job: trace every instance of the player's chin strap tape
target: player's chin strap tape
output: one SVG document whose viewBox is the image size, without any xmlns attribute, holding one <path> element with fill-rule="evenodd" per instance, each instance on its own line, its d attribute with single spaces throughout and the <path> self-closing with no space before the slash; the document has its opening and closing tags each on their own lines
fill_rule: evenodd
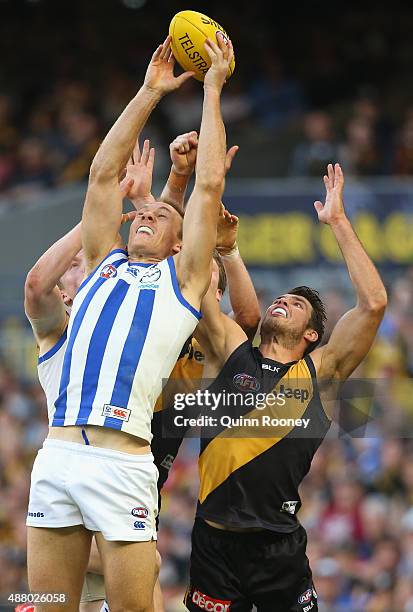
<svg viewBox="0 0 413 612">
<path fill-rule="evenodd" d="M 90 445 L 90 443 L 87 436 L 85 431 L 83 427 L 82 429 L 82 436 L 86 445 Z"/>
</svg>

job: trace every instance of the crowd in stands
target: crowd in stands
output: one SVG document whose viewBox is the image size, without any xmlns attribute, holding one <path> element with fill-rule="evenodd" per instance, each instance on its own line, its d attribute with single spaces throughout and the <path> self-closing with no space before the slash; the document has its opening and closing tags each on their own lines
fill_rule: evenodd
<svg viewBox="0 0 413 612">
<path fill-rule="evenodd" d="M 239 159 L 233 170 L 234 176 L 320 176 L 327 161 L 339 160 L 347 172 L 358 176 L 395 174 L 411 175 L 413 171 L 413 103 L 409 64 L 412 53 L 410 29 L 412 18 L 408 9 L 395 12 L 389 21 L 385 8 L 379 7 L 372 13 L 361 7 L 341 7 L 340 20 L 336 19 L 332 10 L 317 2 L 295 14 L 280 16 L 274 6 L 262 13 L 258 4 L 241 2 L 236 20 L 229 6 L 209 1 L 208 6 L 198 6 L 226 25 L 234 41 L 237 63 L 235 73 L 223 97 L 223 112 L 230 142 L 241 144 Z M 74 2 L 65 7 L 64 19 L 49 0 L 16 4 L 5 0 L 0 5 L 0 37 L 4 50 L 0 75 L 0 198 L 21 202 L 30 194 L 43 189 L 86 179 L 91 161 L 105 133 L 137 90 L 152 51 L 167 30 L 169 19 L 181 7 L 179 2 L 158 2 L 157 11 L 148 3 L 136 11 L 128 9 L 118 0 L 110 0 L 98 13 L 90 3 Z M 156 145 L 164 146 L 179 133 L 199 128 L 203 87 L 198 82 L 190 81 L 180 90 L 166 99 L 154 114 L 147 133 Z M 167 157 L 159 151 L 157 172 L 166 172 Z"/>
<path fill-rule="evenodd" d="M 340 161 L 347 175 L 360 176 L 413 175 L 413 90 L 411 76 L 413 12 L 403 3 L 392 2 L 392 8 L 376 5 L 373 11 L 361 5 L 331 6 L 317 1 L 279 11 L 279 6 L 238 0 L 235 20 L 232 4 L 210 0 L 193 6 L 221 22 L 230 32 L 236 51 L 236 71 L 222 98 L 229 144 L 240 144 L 240 152 L 231 172 L 234 177 L 321 177 L 328 161 Z M 389 289 L 389 305 L 372 351 L 354 376 L 371 380 L 375 396 L 356 406 L 364 415 L 361 427 L 340 427 L 340 418 L 318 451 L 301 489 L 303 505 L 299 517 L 309 533 L 308 553 L 313 570 L 321 612 L 413 612 L 413 277 L 413 267 L 395 275 Z M 148 2 L 136 12 L 125 7 L 120 0 L 105 0 L 99 3 L 74 0 L 63 8 L 51 0 L 24 2 L 0 0 L 0 207 L 23 205 L 42 191 L 86 180 L 91 162 L 104 135 L 141 84 L 146 65 L 174 13 L 187 7 L 175 0 Z M 47 434 L 47 414 L 44 395 L 35 377 L 35 349 L 30 330 L 16 318 L 0 336 L 0 608 L 11 592 L 27 592 L 25 523 L 30 470 L 37 451 Z M 183 592 L 187 582 L 190 536 L 197 498 L 197 439 L 184 442 L 164 490 L 159 539 L 162 558 L 161 580 L 169 612 L 180 612 Z M 202 97 L 202 85 L 192 80 L 160 104 L 144 133 L 157 149 L 156 175 L 165 176 L 169 162 L 166 145 L 178 134 L 199 127 Z M 349 304 L 350 296 L 332 287 L 326 294 L 330 329 Z M 270 297 L 263 286 L 260 295 L 265 305 Z"/>
<path fill-rule="evenodd" d="M 365 415 L 359 423 L 343 427 L 339 411 L 328 437 L 315 455 L 312 467 L 301 488 L 303 506 L 298 516 L 307 529 L 309 539 L 308 554 L 313 568 L 321 612 L 413 612 L 413 404 L 413 267 L 391 284 L 389 305 L 377 339 L 368 357 L 353 376 L 358 379 L 368 378 L 373 390 L 356 409 Z M 44 395 L 35 379 L 15 369 L 4 353 L 0 370 L 0 571 L 0 605 L 10 592 L 27 591 L 25 518 L 31 466 L 35 455 L 47 432 L 47 415 Z M 163 493 L 159 540 L 159 549 L 163 559 L 161 579 L 169 612 L 182 611 L 181 600 L 187 579 L 191 528 L 196 506 L 198 482 L 197 469 L 198 439 L 188 439 L 184 443 L 172 469 Z M 329 316 L 327 338 L 336 320 L 348 307 L 351 296 L 332 289 L 325 292 Z M 8 343 L 22 343 L 22 334 L 31 331 L 15 325 L 8 332 Z M 260 296 L 264 304 L 268 302 L 269 296 L 262 290 Z"/>
</svg>

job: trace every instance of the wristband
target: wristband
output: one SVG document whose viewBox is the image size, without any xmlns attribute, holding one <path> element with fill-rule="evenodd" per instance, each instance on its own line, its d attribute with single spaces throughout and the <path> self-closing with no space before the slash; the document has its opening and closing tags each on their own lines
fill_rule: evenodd
<svg viewBox="0 0 413 612">
<path fill-rule="evenodd" d="M 235 245 L 229 251 L 225 252 L 220 252 L 220 250 L 218 247 L 218 252 L 223 259 L 234 259 L 238 257 L 240 255 L 239 250 L 237 243 L 235 243 Z"/>
</svg>

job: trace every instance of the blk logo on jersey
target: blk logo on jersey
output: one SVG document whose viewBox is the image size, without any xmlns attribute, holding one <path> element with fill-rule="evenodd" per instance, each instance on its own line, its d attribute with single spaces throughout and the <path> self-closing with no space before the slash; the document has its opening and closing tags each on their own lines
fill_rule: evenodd
<svg viewBox="0 0 413 612">
<path fill-rule="evenodd" d="M 245 373 L 240 373 L 235 375 L 233 379 L 233 383 L 235 387 L 244 392 L 248 392 L 252 391 L 255 392 L 259 391 L 260 387 L 260 383 L 256 378 Z"/>
<path fill-rule="evenodd" d="M 117 276 L 117 270 L 113 265 L 109 264 L 107 264 L 102 268 L 100 276 L 105 279 L 112 278 Z"/>
<path fill-rule="evenodd" d="M 136 507 L 132 509 L 131 514 L 136 517 L 139 518 L 146 518 L 148 515 L 148 509 L 144 507 Z"/>
<path fill-rule="evenodd" d="M 107 417 L 118 419 L 124 421 L 129 421 L 131 410 L 129 409 L 119 407 L 105 404 L 102 412 L 102 416 Z"/>
<path fill-rule="evenodd" d="M 281 368 L 270 364 L 262 364 L 262 368 L 263 370 L 267 370 L 278 373 L 280 369 Z"/>
</svg>

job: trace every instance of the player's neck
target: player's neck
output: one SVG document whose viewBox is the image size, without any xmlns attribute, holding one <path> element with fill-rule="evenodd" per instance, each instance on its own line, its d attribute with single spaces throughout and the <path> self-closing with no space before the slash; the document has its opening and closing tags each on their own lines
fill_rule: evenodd
<svg viewBox="0 0 413 612">
<path fill-rule="evenodd" d="M 303 356 L 303 350 L 301 346 L 297 345 L 293 347 L 288 347 L 284 346 L 275 338 L 262 339 L 259 349 L 263 357 L 282 363 L 288 363 L 294 361 L 299 361 Z"/>
<path fill-rule="evenodd" d="M 138 254 L 129 255 L 127 260 L 131 263 L 148 263 L 153 264 L 161 262 L 164 258 L 156 257 L 151 255 L 147 255 L 138 253 Z"/>
</svg>

